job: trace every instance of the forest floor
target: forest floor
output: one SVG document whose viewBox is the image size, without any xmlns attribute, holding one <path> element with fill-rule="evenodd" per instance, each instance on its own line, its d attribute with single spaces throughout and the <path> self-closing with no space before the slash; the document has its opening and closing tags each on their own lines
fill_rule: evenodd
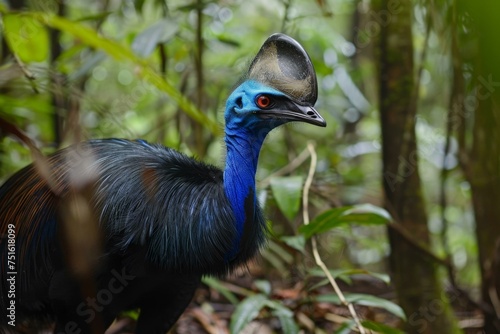
<svg viewBox="0 0 500 334">
<path fill-rule="evenodd" d="M 352 319 L 348 310 L 345 306 L 322 302 L 304 303 L 306 292 L 301 284 L 297 284 L 293 287 L 279 286 L 284 284 L 280 281 L 272 281 L 273 290 L 271 297 L 289 307 L 295 314 L 294 318 L 304 330 L 300 333 L 333 333 L 341 327 L 343 323 L 348 322 Z M 205 287 L 198 290 L 196 297 L 179 321 L 176 327 L 172 333 L 181 334 L 195 334 L 199 333 L 222 334 L 229 333 L 229 323 L 235 306 L 226 300 L 222 295 L 210 288 Z M 466 300 L 467 299 L 449 293 L 456 314 L 459 320 L 459 326 L 464 330 L 464 334 L 480 334 L 483 321 L 482 313 L 477 307 Z M 379 281 L 365 276 L 356 279 L 350 284 L 339 282 L 341 290 L 345 293 L 359 293 L 371 295 L 390 300 L 395 301 L 395 292 L 387 285 Z M 401 324 L 401 320 L 391 313 L 381 308 L 357 305 L 355 308 L 358 315 L 361 319 L 371 320 L 397 329 Z M 282 333 L 279 321 L 268 312 L 261 311 L 258 319 L 251 322 L 242 334 L 261 334 Z M 426 321 L 432 321 L 434 317 L 433 312 L 440 312 L 439 305 L 428 309 L 422 309 L 422 313 L 413 317 L 417 332 L 426 326 Z M 228 281 L 228 287 L 236 286 L 252 289 L 251 277 L 239 277 Z M 334 292 L 326 285 L 323 290 L 326 295 Z"/>
<path fill-rule="evenodd" d="M 303 283 L 297 279 L 293 285 L 280 279 L 270 279 L 267 275 L 259 278 L 268 280 L 271 284 L 272 288 L 269 298 L 284 305 L 294 313 L 294 318 L 301 329 L 300 333 L 308 334 L 335 333 L 341 328 L 343 323 L 352 321 L 352 317 L 345 306 L 322 302 L 308 302 L 308 293 Z M 170 333 L 175 334 L 229 334 L 231 317 L 237 306 L 230 302 L 218 291 L 203 284 L 198 290 L 192 302 Z M 477 334 L 482 333 L 481 327 L 483 322 L 482 313 L 478 308 L 460 293 L 447 292 L 447 296 L 451 301 L 459 322 L 460 327 L 464 330 L 464 334 Z M 337 282 L 344 293 L 352 293 L 372 295 L 395 302 L 395 292 L 390 286 L 381 281 L 366 275 L 360 275 L 348 284 L 341 281 Z M 262 334 L 283 333 L 279 319 L 273 316 L 269 310 L 264 309 L 259 312 L 258 318 L 252 321 L 240 334 Z M 361 319 L 374 321 L 395 328 L 400 328 L 401 320 L 393 314 L 380 307 L 355 305 L 355 309 Z M 249 291 L 258 292 L 253 282 L 260 277 L 255 273 L 242 273 L 227 280 L 222 281 L 223 286 L 235 294 L 241 296 Z M 427 308 L 421 308 L 422 313 L 411 317 L 417 333 L 425 329 L 426 321 L 432 321 L 436 313 L 442 311 L 438 301 Z M 334 292 L 327 284 L 319 289 L 320 293 L 330 294 Z M 122 319 L 121 325 L 131 325 L 130 319 Z M 114 324 L 122 329 L 112 333 L 124 333 L 123 328 L 119 323 Z M 348 330 L 338 333 L 357 333 Z"/>
</svg>

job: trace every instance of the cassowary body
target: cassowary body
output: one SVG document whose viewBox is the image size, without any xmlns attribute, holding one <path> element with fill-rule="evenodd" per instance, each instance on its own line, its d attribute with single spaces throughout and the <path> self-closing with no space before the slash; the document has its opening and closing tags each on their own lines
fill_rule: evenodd
<svg viewBox="0 0 500 334">
<path fill-rule="evenodd" d="M 106 328 L 121 311 L 141 308 L 136 333 L 164 333 L 173 325 L 190 301 L 203 275 L 223 275 L 255 256 L 265 240 L 266 224 L 256 199 L 255 176 L 260 149 L 267 133 L 275 127 L 290 121 L 302 121 L 325 127 L 325 122 L 313 107 L 317 97 L 316 78 L 308 56 L 299 44 L 285 35 L 275 34 L 266 41 L 251 65 L 245 81 L 233 91 L 226 104 L 225 119 L 226 164 L 224 170 L 199 162 L 171 149 L 141 141 L 110 139 L 88 141 L 59 151 L 47 158 L 47 163 L 55 184 L 50 185 L 33 164 L 24 168 L 8 180 L 0 189 L 0 265 L 1 271 L 0 324 L 9 327 L 9 307 L 14 299 L 16 323 L 28 318 L 51 319 L 56 321 L 56 333 L 88 333 L 93 323 L 99 318 Z M 103 253 L 94 272 L 95 287 L 93 295 L 83 291 L 66 261 L 61 239 L 61 212 L 64 198 L 70 195 L 71 185 L 83 162 L 93 181 L 90 202 L 103 236 Z M 9 268 L 9 230 L 13 228 L 15 236 L 15 269 Z M 15 275 L 15 299 L 8 296 L 11 286 L 8 279 Z M 55 187 L 61 191 L 56 195 L 51 187 Z"/>
</svg>

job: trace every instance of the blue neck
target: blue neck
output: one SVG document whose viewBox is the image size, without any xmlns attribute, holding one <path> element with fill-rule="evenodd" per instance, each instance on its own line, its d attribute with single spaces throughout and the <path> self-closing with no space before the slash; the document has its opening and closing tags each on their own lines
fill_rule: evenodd
<svg viewBox="0 0 500 334">
<path fill-rule="evenodd" d="M 225 140 L 227 147 L 227 151 L 226 164 L 224 172 L 224 186 L 227 197 L 230 201 L 235 219 L 235 224 L 237 232 L 237 236 L 233 242 L 233 248 L 227 255 L 226 260 L 230 261 L 237 255 L 242 237 L 245 222 L 248 217 L 245 209 L 245 203 L 250 203 L 254 206 L 250 210 L 254 210 L 256 204 L 255 177 L 259 154 L 265 135 L 253 135 L 245 129 L 241 128 L 233 129 L 226 127 L 226 135 Z M 247 198 L 251 196 L 254 198 Z"/>
</svg>

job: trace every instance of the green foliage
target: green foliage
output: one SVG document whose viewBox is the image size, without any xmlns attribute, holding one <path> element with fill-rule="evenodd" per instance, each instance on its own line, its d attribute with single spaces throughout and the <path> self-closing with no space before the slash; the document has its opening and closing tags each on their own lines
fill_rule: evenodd
<svg viewBox="0 0 500 334">
<path fill-rule="evenodd" d="M 279 239 L 282 241 L 290 247 L 291 247 L 303 253 L 305 252 L 306 238 L 302 235 L 299 235 L 295 236 L 283 236 Z"/>
<path fill-rule="evenodd" d="M 143 79 L 153 84 L 159 89 L 167 94 L 193 119 L 212 131 L 215 134 L 220 134 L 220 128 L 216 122 L 208 117 L 203 113 L 190 101 L 167 79 L 163 78 L 144 61 L 133 53 L 131 49 L 100 35 L 93 29 L 78 22 L 71 21 L 59 16 L 43 13 L 32 12 L 21 15 L 4 15 L 4 21 L 7 17 L 8 28 L 12 28 L 11 36 L 8 40 L 11 45 L 16 47 L 15 52 L 20 51 L 19 56 L 25 57 L 30 61 L 31 47 L 35 48 L 35 51 L 41 51 L 41 55 L 47 55 L 48 45 L 46 31 L 40 24 L 44 24 L 49 27 L 60 30 L 77 38 L 86 45 L 105 52 L 110 56 L 119 61 L 130 61 L 140 68 L 138 72 Z M 157 43 L 163 40 L 168 40 L 170 31 L 155 37 Z M 21 25 L 30 23 L 34 30 L 26 32 L 26 26 Z M 144 38 L 139 38 L 138 47 L 145 43 Z M 43 43 L 44 50 L 40 50 L 41 45 L 37 38 Z M 167 26 L 163 22 L 162 28 L 171 27 L 171 23 Z M 35 60 L 39 58 L 37 55 Z"/>
<path fill-rule="evenodd" d="M 270 183 L 273 194 L 276 200 L 278 206 L 285 216 L 291 221 L 297 214 L 299 210 L 300 206 L 301 195 L 303 183 L 304 181 L 303 177 L 299 175 L 300 176 L 276 177 L 272 178 Z"/>
<path fill-rule="evenodd" d="M 263 256 L 268 262 L 272 264 L 272 266 L 283 274 L 289 273 L 289 268 L 293 265 L 294 261 L 293 256 L 289 252 L 283 245 L 276 241 L 272 239 L 268 241 L 268 247 L 263 250 Z"/>
<path fill-rule="evenodd" d="M 30 63 L 33 62 L 41 62 L 47 60 L 49 52 L 49 39 L 47 29 L 37 20 L 30 15 L 18 14 L 6 14 L 2 16 L 4 31 L 4 35 L 10 49 L 24 62 Z"/>
<path fill-rule="evenodd" d="M 203 283 L 222 294 L 225 298 L 233 304 L 238 304 L 238 300 L 236 296 L 226 287 L 218 280 L 212 277 L 204 277 L 203 279 Z"/>
<path fill-rule="evenodd" d="M 148 28 L 136 36 L 133 41 L 131 47 L 134 52 L 138 55 L 145 58 L 149 57 L 154 51 L 158 46 L 168 42 L 173 38 L 178 31 L 179 27 L 176 23 L 169 19 L 163 19 L 153 24 Z"/>
<path fill-rule="evenodd" d="M 266 294 L 256 294 L 248 297 L 238 304 L 231 318 L 230 329 L 230 333 L 241 333 L 248 324 L 257 317 L 259 313 L 265 308 L 271 309 L 271 314 L 279 319 L 281 324 L 283 333 L 294 334 L 299 332 L 298 326 L 294 320 L 294 313 L 280 303 L 270 299 Z"/>
<path fill-rule="evenodd" d="M 287 288 L 301 282 L 302 293 L 324 295 L 329 285 L 323 273 L 311 263 L 309 239 L 315 235 L 332 276 L 354 286 L 359 275 L 367 275 L 389 283 L 386 267 L 386 257 L 389 251 L 385 227 L 393 221 L 381 207 L 383 196 L 381 188 L 380 128 L 377 110 L 376 59 L 371 53 L 378 35 L 369 35 L 378 15 L 368 5 L 350 1 L 312 2 L 303 0 L 259 2 L 231 1 L 188 2 L 177 0 L 166 2 L 151 0 L 93 3 L 77 0 L 66 3 L 65 17 L 56 16 L 53 8 L 45 9 L 35 1 L 26 3 L 27 10 L 11 13 L 4 2 L 0 3 L 2 33 L 9 50 L 3 50 L 0 68 L 0 116 L 14 123 L 36 141 L 46 154 L 54 150 L 54 114 L 53 99 L 56 93 L 72 102 L 62 115 L 66 123 L 65 146 L 76 132 L 83 139 L 97 137 L 138 137 L 165 144 L 218 165 L 223 159 L 220 138 L 224 100 L 265 38 L 272 33 L 282 31 L 299 39 L 312 58 L 319 78 L 319 96 L 317 107 L 329 125 L 323 131 L 294 124 L 272 133 L 261 153 L 257 179 L 263 179 L 295 158 L 309 140 L 315 140 L 319 160 L 309 202 L 310 224 L 302 227 L 301 201 L 303 184 L 307 171 L 307 161 L 283 176 L 271 178 L 269 191 L 273 200 L 263 201 L 275 233 L 258 264 L 263 267 L 262 279 L 254 283 L 255 291 L 243 288 L 236 292 L 217 279 L 204 277 L 204 283 L 238 308 L 230 323 L 235 333 L 255 318 L 278 318 L 283 333 L 296 333 L 299 325 L 293 316 L 303 303 L 319 303 L 300 295 L 287 304 L 275 295 L 277 281 Z M 418 164 L 430 213 L 429 226 L 433 245 L 439 256 L 446 254 L 441 237 L 444 230 L 439 195 L 440 173 L 444 168 L 449 175 L 445 190 L 449 195 L 445 215 L 450 224 L 445 234 L 458 282 L 466 287 L 477 286 L 481 276 L 477 268 L 477 244 L 475 238 L 470 186 L 457 169 L 456 141 L 452 139 L 445 165 L 443 160 L 449 98 L 451 60 L 446 49 L 449 41 L 450 1 L 445 1 L 439 9 L 415 3 L 414 43 L 416 55 L 423 50 L 425 26 L 424 13 L 431 12 L 435 24 L 422 69 L 416 132 L 420 147 Z M 30 151 L 10 137 L 0 139 L 0 176 L 2 180 L 31 161 Z M 357 304 L 385 310 L 401 318 L 402 314 L 384 299 L 372 299 L 366 294 L 350 299 Z M 49 59 L 49 29 L 60 30 L 62 53 L 54 60 Z M 380 333 L 399 333 L 397 329 L 364 320 L 365 327 Z M 459 44 L 466 59 L 479 50 L 473 40 Z M 199 2 L 202 7 L 201 46 L 197 41 L 196 16 Z M 29 80 L 7 51 L 15 54 L 35 79 Z M 353 321 L 337 325 L 332 332 L 347 333 L 355 326 Z M 468 104 L 463 121 L 470 128 L 473 112 Z M 196 64 L 195 54 L 200 47 L 203 51 L 202 64 Z M 472 87 L 473 72 L 467 72 L 468 84 Z M 200 97 L 197 89 L 200 76 L 203 90 Z M 459 27 L 462 35 L 471 34 L 465 27 Z M 497 30 L 486 27 L 490 38 Z M 61 78 L 61 84 L 53 84 L 54 77 Z M 329 303 L 338 303 L 332 294 Z"/>
<path fill-rule="evenodd" d="M 319 215 L 308 224 L 300 227 L 299 231 L 307 238 L 331 230 L 331 229 L 350 224 L 368 225 L 383 225 L 390 222 L 391 218 L 387 211 L 369 204 L 361 204 L 363 205 L 349 206 L 330 209 Z"/>
<path fill-rule="evenodd" d="M 365 320 L 366 321 L 362 321 L 362 325 L 366 328 L 376 332 L 378 333 L 387 334 L 404 334 L 405 332 L 401 330 L 376 322 Z"/>
<path fill-rule="evenodd" d="M 400 306 L 388 300 L 377 297 L 372 295 L 362 294 L 351 294 L 345 294 L 345 299 L 349 302 L 359 305 L 382 308 L 404 320 L 406 319 L 405 313 Z M 315 297 L 315 301 L 322 302 L 327 302 L 337 304 L 341 304 L 339 297 L 335 294 L 323 294 Z"/>
<path fill-rule="evenodd" d="M 383 324 L 371 321 L 366 320 L 361 322 L 365 329 L 371 330 L 376 333 L 387 334 L 404 334 L 405 332 Z M 355 327 L 354 321 L 350 321 L 342 324 L 342 325 L 334 334 L 347 334 L 352 333 L 352 331 Z"/>
<path fill-rule="evenodd" d="M 353 281 L 349 277 L 356 275 L 367 275 L 378 279 L 387 284 L 390 284 L 390 277 L 386 274 L 376 273 L 368 271 L 363 269 L 356 268 L 354 269 L 330 269 L 329 272 L 334 278 L 338 278 L 349 284 Z M 309 271 L 310 276 L 314 276 L 325 277 L 325 273 L 321 269 L 317 268 L 314 268 Z M 321 286 L 323 284 L 317 284 L 315 287 Z M 323 283 L 325 284 L 328 282 L 326 281 Z"/>
<path fill-rule="evenodd" d="M 251 321 L 257 317 L 261 309 L 265 306 L 268 299 L 267 295 L 261 294 L 256 294 L 247 298 L 240 303 L 238 305 L 231 317 L 230 330 L 231 333 L 240 333 L 247 324 Z"/>
</svg>

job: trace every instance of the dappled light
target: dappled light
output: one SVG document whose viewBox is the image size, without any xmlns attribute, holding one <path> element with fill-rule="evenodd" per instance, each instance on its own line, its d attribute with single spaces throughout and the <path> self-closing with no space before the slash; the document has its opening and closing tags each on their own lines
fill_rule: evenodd
<svg viewBox="0 0 500 334">
<path fill-rule="evenodd" d="M 191 333 L 231 334 L 250 333 L 445 333 L 500 333 L 500 73 L 499 4 L 464 1 L 333 0 L 207 1 L 82 1 L 8 0 L 0 3 L 0 333 Z"/>
</svg>

